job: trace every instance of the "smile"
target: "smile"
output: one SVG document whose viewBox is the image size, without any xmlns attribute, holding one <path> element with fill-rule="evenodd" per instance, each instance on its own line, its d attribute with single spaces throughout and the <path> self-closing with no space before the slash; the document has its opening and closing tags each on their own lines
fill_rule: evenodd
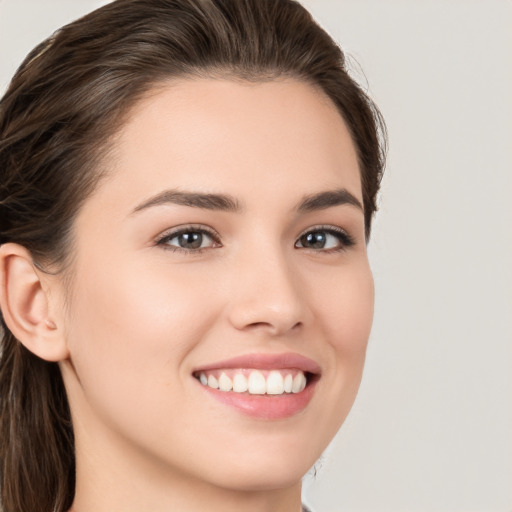
<svg viewBox="0 0 512 512">
<path fill-rule="evenodd" d="M 319 365 L 311 359 L 294 353 L 276 354 L 252 354 L 222 361 L 195 369 L 192 374 L 203 390 L 217 401 L 249 416 L 265 420 L 276 420 L 291 417 L 304 410 L 312 399 L 321 373 Z"/>
<path fill-rule="evenodd" d="M 268 370 L 250 369 L 226 369 L 216 371 L 200 372 L 197 376 L 202 385 L 225 392 L 246 393 L 252 395 L 281 395 L 287 393 L 300 393 L 305 389 L 307 382 L 307 377 L 303 371 L 295 369 Z"/>
</svg>

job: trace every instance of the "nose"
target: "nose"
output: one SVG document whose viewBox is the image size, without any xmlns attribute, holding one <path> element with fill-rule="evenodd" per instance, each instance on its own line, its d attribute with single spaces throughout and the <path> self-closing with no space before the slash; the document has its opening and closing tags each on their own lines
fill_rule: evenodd
<svg viewBox="0 0 512 512">
<path fill-rule="evenodd" d="M 230 305 L 228 312 L 230 322 L 236 329 L 246 331 L 261 331 L 272 336 L 280 336 L 301 328 L 306 321 L 307 310 L 305 300 L 305 291 L 302 286 L 297 272 L 286 259 L 283 255 L 258 254 L 260 256 L 247 258 L 242 262 L 237 262 L 236 271 L 232 273 L 233 279 L 230 289 Z"/>
</svg>

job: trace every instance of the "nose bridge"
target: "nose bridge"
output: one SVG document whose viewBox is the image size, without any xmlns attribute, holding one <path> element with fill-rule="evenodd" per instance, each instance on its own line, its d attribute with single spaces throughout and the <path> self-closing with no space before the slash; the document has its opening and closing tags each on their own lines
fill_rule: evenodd
<svg viewBox="0 0 512 512">
<path fill-rule="evenodd" d="M 277 244 L 265 244 L 264 249 L 261 245 L 256 251 L 249 251 L 238 259 L 232 288 L 230 319 L 234 326 L 239 329 L 253 329 L 258 328 L 267 330 L 275 335 L 284 333 L 300 325 L 304 322 L 305 309 L 299 280 L 291 259 L 284 249 Z"/>
</svg>

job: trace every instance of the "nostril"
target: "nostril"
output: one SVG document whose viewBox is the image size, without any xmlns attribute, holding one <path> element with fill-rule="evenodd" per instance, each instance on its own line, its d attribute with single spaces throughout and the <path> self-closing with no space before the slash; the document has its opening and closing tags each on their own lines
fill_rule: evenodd
<svg viewBox="0 0 512 512">
<path fill-rule="evenodd" d="M 249 329 L 255 329 L 267 327 L 271 327 L 271 324 L 266 322 L 255 322 L 245 326 Z"/>
<path fill-rule="evenodd" d="M 244 327 L 245 330 L 268 330 L 276 333 L 274 334 L 279 334 L 288 330 L 285 326 L 279 324 L 279 322 L 265 322 L 259 321 L 261 322 L 254 322 L 249 324 Z M 294 331 L 298 330 L 303 326 L 302 322 L 298 322 L 291 326 L 290 331 Z"/>
</svg>

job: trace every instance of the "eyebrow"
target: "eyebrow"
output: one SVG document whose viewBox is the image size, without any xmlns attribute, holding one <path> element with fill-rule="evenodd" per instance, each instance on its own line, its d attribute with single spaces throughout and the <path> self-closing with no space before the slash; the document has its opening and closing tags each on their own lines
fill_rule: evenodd
<svg viewBox="0 0 512 512">
<path fill-rule="evenodd" d="M 137 206 L 132 212 L 132 214 L 151 207 L 168 204 L 174 204 L 203 209 L 217 211 L 224 211 L 237 213 L 242 211 L 242 206 L 238 200 L 232 196 L 224 194 L 215 194 L 191 192 L 172 190 L 166 190 L 150 198 Z M 330 190 L 321 192 L 305 196 L 296 207 L 296 211 L 300 213 L 306 213 L 325 209 L 336 206 L 348 204 L 354 206 L 363 211 L 363 207 L 360 201 L 352 194 L 348 190 L 341 188 L 342 189 Z"/>
<path fill-rule="evenodd" d="M 233 212 L 240 212 L 242 208 L 239 202 L 231 196 L 222 194 L 207 194 L 174 190 L 166 190 L 143 202 L 134 209 L 133 213 L 155 206 L 163 205 L 169 203 L 186 206 L 210 210 Z"/>
<path fill-rule="evenodd" d="M 325 191 L 306 196 L 303 199 L 298 205 L 297 210 L 300 213 L 305 213 L 325 209 L 336 206 L 348 204 L 354 206 L 363 211 L 363 207 L 360 201 L 352 194 L 344 188 L 340 189 Z"/>
</svg>

